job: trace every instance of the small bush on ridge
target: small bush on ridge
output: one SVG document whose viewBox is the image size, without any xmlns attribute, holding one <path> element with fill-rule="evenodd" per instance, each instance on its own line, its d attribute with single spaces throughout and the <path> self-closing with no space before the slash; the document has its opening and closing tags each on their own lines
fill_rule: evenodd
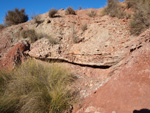
<svg viewBox="0 0 150 113">
<path fill-rule="evenodd" d="M 31 17 L 34 21 L 34 23 L 40 24 L 44 21 L 43 20 L 42 21 L 40 15 L 36 14 L 32 14 L 34 15 L 31 15 Z"/>
<path fill-rule="evenodd" d="M 50 9 L 52 10 L 49 10 L 49 17 L 52 18 L 53 18 L 58 11 L 59 10 L 54 9 Z"/>
<path fill-rule="evenodd" d="M 0 95 L 0 112 L 3 113 L 64 113 L 66 109 L 70 109 L 69 108 L 74 101 L 75 99 L 75 93 L 73 89 L 71 89 L 70 85 L 75 79 L 73 75 L 72 74 L 61 67 L 55 65 L 49 66 L 39 63 L 38 63 L 34 60 L 28 60 L 9 74 L 9 76 L 5 73 L 0 73 L 0 80 L 4 80 L 7 82 L 1 83 L 0 84 L 0 88 L 4 89 Z"/>
<path fill-rule="evenodd" d="M 72 7 L 68 7 L 65 12 L 66 15 L 76 15 L 76 14 Z"/>
<path fill-rule="evenodd" d="M 86 14 L 90 17 L 95 17 L 96 16 L 96 12 L 94 11 L 90 11 L 90 12 Z"/>
<path fill-rule="evenodd" d="M 5 17 L 5 24 L 9 26 L 12 25 L 14 25 L 28 21 L 28 15 L 25 14 L 25 9 L 18 10 L 20 9 L 16 8 L 15 10 L 9 11 L 7 13 Z"/>
</svg>

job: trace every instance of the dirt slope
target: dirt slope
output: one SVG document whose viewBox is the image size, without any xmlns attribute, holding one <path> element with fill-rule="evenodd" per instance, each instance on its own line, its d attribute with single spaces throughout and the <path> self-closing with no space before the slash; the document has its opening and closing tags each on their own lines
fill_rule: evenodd
<svg viewBox="0 0 150 113">
<path fill-rule="evenodd" d="M 124 59 L 120 64 L 118 68 L 114 73 L 111 78 L 106 84 L 101 87 L 94 93 L 85 99 L 85 100 L 81 105 L 81 109 L 73 111 L 76 113 L 127 113 L 133 113 L 134 110 L 139 110 L 145 108 L 149 109 L 150 107 L 149 103 L 150 103 L 150 76 L 150 42 L 150 34 L 149 36 L 150 30 L 148 30 L 139 37 L 139 40 L 144 39 L 146 43 L 139 48 L 137 49 Z"/>
</svg>

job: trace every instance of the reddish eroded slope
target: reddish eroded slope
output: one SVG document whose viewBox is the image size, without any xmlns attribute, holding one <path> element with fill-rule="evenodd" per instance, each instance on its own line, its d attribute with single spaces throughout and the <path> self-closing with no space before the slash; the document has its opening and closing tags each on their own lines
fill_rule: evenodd
<svg viewBox="0 0 150 113">
<path fill-rule="evenodd" d="M 25 40 L 23 40 L 20 34 L 23 29 L 27 29 L 29 26 L 30 25 L 29 22 L 25 22 L 27 23 L 18 24 L 20 25 L 15 25 L 8 27 L 7 27 L 1 31 L 0 32 L 0 69 L 10 69 L 14 68 L 14 66 L 24 58 L 24 54 L 23 52 L 27 50 L 29 50 L 30 46 L 29 43 Z"/>
<path fill-rule="evenodd" d="M 119 64 L 117 65 L 119 66 L 117 70 L 113 73 L 112 77 L 106 84 L 101 87 L 95 92 L 85 99 L 78 109 L 77 111 L 77 107 L 74 111 L 74 113 L 133 113 L 134 110 L 137 110 L 145 108 L 149 109 L 150 107 L 150 57 L 150 30 L 148 30 L 135 40 L 134 44 L 141 44 L 138 49 L 137 48 Z M 144 41 L 142 42 L 139 41 Z"/>
<path fill-rule="evenodd" d="M 16 65 L 21 63 L 25 57 L 24 55 L 24 51 L 29 50 L 30 46 L 28 42 L 24 40 L 25 41 L 21 41 L 17 43 L 6 52 L 4 56 L 0 59 L 0 69 L 13 69 L 15 66 Z"/>
</svg>

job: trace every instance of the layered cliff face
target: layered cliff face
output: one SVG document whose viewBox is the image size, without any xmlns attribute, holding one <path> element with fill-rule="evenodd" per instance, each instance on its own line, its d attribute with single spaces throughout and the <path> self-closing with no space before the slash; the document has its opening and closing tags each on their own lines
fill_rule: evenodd
<svg viewBox="0 0 150 113">
<path fill-rule="evenodd" d="M 127 43 L 131 41 L 134 37 L 130 36 L 129 32 L 128 21 L 123 19 L 121 20 L 116 18 L 112 18 L 108 16 L 100 16 L 98 15 L 94 17 L 90 17 L 86 14 L 91 11 L 89 10 L 79 10 L 81 11 L 77 11 L 77 15 L 70 15 L 66 16 L 62 15 L 64 11 L 60 11 L 59 14 L 63 17 L 49 19 L 46 15 L 48 14 L 43 15 L 43 19 L 45 15 L 45 21 L 35 28 L 37 32 L 44 33 L 48 35 L 57 40 L 57 44 L 53 45 L 49 44 L 47 39 L 42 39 L 33 44 L 31 51 L 30 50 L 29 55 L 37 58 L 58 59 L 77 64 L 84 65 L 103 67 L 109 67 L 116 64 L 117 63 L 124 57 L 124 52 L 122 52 L 127 45 Z M 99 14 L 101 10 L 98 10 L 90 9 L 93 10 Z M 86 25 L 87 29 L 83 30 L 82 27 Z M 51 23 L 46 23 L 49 22 Z"/>
<path fill-rule="evenodd" d="M 42 23 L 35 23 L 33 19 L 29 22 L 19 25 L 4 29 L 1 33 L 1 43 L 2 43 L 0 48 L 5 48 L 5 49 L 0 49 L 2 55 L 4 50 L 8 47 L 12 44 L 16 42 L 22 38 L 21 33 L 24 29 L 34 29 L 38 34 L 43 34 L 43 39 L 39 40 L 31 45 L 31 49 L 28 53 L 30 56 L 38 58 L 54 59 L 63 60 L 72 63 L 83 65 L 102 67 L 108 67 L 112 66 L 116 64 L 124 57 L 125 53 L 125 48 L 127 48 L 129 42 L 136 37 L 130 36 L 129 30 L 128 20 L 124 19 L 113 18 L 108 16 L 101 16 L 101 9 L 88 9 L 86 10 L 81 10 L 77 11 L 77 15 L 64 15 L 65 11 L 64 10 L 60 10 L 55 18 L 49 18 L 47 13 L 40 16 L 39 20 Z M 93 11 L 98 14 L 94 17 L 89 17 L 87 12 L 90 12 Z M 56 44 L 50 44 L 51 40 L 55 40 Z M 49 38 L 44 38 L 44 35 L 49 36 Z"/>
<path fill-rule="evenodd" d="M 122 19 L 114 18 L 107 16 L 101 16 L 102 9 L 94 9 L 80 10 L 76 11 L 77 15 L 65 15 L 65 11 L 63 9 L 58 11 L 58 15 L 54 18 L 49 18 L 48 13 L 40 15 L 40 23 L 36 23 L 34 20 L 21 24 L 5 28 L 0 33 L 0 68 L 11 68 L 21 62 L 25 55 L 42 60 L 55 62 L 71 70 L 78 76 L 78 80 L 75 84 L 80 93 L 81 97 L 80 98 L 84 101 L 77 103 L 82 106 L 76 105 L 74 112 L 81 113 L 93 113 L 97 112 L 102 113 L 120 113 L 132 112 L 132 110 L 144 108 L 148 108 L 149 96 L 148 88 L 150 84 L 148 83 L 149 79 L 148 75 L 149 65 L 149 50 L 150 34 L 150 30 L 146 31 L 138 37 L 130 35 L 129 28 L 129 19 Z M 28 29 L 34 29 L 38 34 L 42 34 L 42 38 L 33 43 L 28 44 L 31 42 L 27 39 L 23 39 L 21 32 Z M 90 17 L 86 14 L 91 11 L 94 11 L 98 14 L 94 17 Z"/>
</svg>

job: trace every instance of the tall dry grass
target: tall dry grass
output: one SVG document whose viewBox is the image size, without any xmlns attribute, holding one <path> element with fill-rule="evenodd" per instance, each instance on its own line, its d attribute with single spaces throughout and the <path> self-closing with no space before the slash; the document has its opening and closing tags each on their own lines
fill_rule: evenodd
<svg viewBox="0 0 150 113">
<path fill-rule="evenodd" d="M 75 100 L 76 96 L 75 90 L 70 87 L 71 83 L 75 80 L 75 77 L 69 72 L 63 68 L 55 65 L 49 67 L 42 64 L 38 63 L 34 60 L 28 60 L 20 66 L 18 67 L 13 71 L 8 73 L 4 72 L 0 72 L 0 92 L 0 113 L 60 113 L 65 112 L 65 110 L 69 109 Z"/>
</svg>

